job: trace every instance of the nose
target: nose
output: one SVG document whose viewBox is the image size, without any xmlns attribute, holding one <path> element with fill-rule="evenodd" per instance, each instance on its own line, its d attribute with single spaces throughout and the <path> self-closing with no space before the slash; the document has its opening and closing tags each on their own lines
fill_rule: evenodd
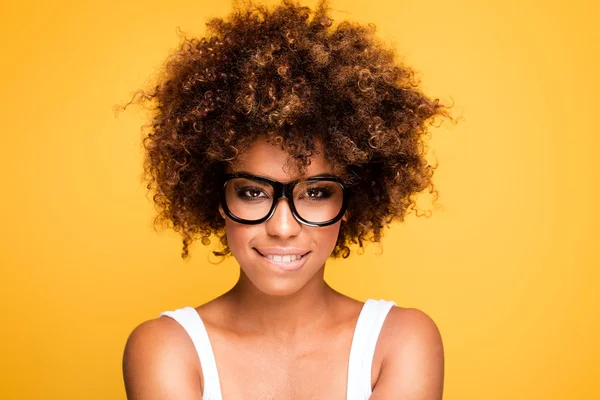
<svg viewBox="0 0 600 400">
<path fill-rule="evenodd" d="M 294 217 L 289 206 L 288 200 L 284 198 L 280 198 L 275 209 L 274 213 L 270 219 L 266 221 L 267 233 L 272 236 L 276 236 L 280 238 L 285 239 L 298 235 L 301 229 L 301 225 Z"/>
</svg>

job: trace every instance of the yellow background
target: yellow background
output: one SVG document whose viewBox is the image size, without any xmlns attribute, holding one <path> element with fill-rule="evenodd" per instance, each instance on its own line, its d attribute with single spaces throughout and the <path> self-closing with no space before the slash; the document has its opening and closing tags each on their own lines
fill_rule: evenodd
<svg viewBox="0 0 600 400">
<path fill-rule="evenodd" d="M 445 400 L 556 399 L 600 399 L 599 244 L 599 161 L 598 98 L 600 90 L 598 3 L 580 0 L 564 1 L 347 1 L 332 1 L 335 20 L 350 19 L 377 24 L 380 36 L 420 72 L 427 93 L 455 103 L 454 113 L 463 120 L 434 130 L 431 145 L 440 164 L 435 176 L 443 207 L 429 219 L 412 217 L 386 231 L 382 250 L 371 244 L 363 255 L 330 264 L 326 278 L 336 288 L 361 300 L 371 297 L 391 299 L 403 306 L 420 308 L 433 317 L 442 332 L 446 351 Z M 0 335 L 0 399 L 124 399 L 120 360 L 126 337 L 136 324 L 167 309 L 201 304 L 232 286 L 237 274 L 233 259 L 220 264 L 209 263 L 209 249 L 195 244 L 190 261 L 180 259 L 180 238 L 172 232 L 155 233 L 152 229 L 153 208 L 141 179 L 140 128 L 145 113 L 133 108 L 115 118 L 113 105 L 126 103 L 134 91 L 145 84 L 178 41 L 176 27 L 189 34 L 202 34 L 206 17 L 227 15 L 232 5 L 198 1 L 10 1 L 0 4 L 1 91 L 0 204 L 2 211 L 0 297 L 2 307 Z"/>
</svg>

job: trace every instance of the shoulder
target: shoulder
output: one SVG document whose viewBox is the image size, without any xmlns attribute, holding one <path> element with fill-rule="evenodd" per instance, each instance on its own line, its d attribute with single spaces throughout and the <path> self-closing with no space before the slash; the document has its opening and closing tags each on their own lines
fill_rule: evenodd
<svg viewBox="0 0 600 400">
<path fill-rule="evenodd" d="M 185 331 L 177 322 L 168 317 L 160 317 L 140 324 L 130 334 L 126 343 L 123 358 L 123 374 L 128 400 L 179 399 L 197 398 L 201 390 L 199 366 L 194 345 Z"/>
<path fill-rule="evenodd" d="M 417 400 L 437 400 L 442 398 L 444 370 L 444 350 L 440 331 L 433 319 L 421 310 L 410 308 L 392 307 L 383 326 L 380 337 L 383 353 L 382 367 L 373 394 L 373 399 L 390 397 Z"/>
<path fill-rule="evenodd" d="M 409 345 L 416 340 L 422 344 L 437 345 L 441 345 L 441 334 L 436 324 L 431 317 L 421 310 L 413 308 L 404 308 L 395 306 L 391 308 L 384 324 L 382 334 L 393 334 L 390 339 L 396 347 Z M 406 343 L 406 339 L 410 339 L 410 343 Z"/>
</svg>

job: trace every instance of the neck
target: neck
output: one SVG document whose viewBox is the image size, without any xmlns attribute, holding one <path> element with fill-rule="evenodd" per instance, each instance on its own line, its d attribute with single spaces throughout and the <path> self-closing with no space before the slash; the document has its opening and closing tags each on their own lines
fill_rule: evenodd
<svg viewBox="0 0 600 400">
<path fill-rule="evenodd" d="M 270 335 L 281 338 L 290 338 L 315 329 L 322 325 L 328 318 L 336 292 L 324 281 L 324 266 L 305 286 L 295 293 L 284 296 L 274 296 L 263 293 L 251 282 L 244 272 L 240 270 L 240 277 L 237 283 L 227 294 L 231 303 L 233 312 L 232 319 L 240 330 L 254 333 Z"/>
</svg>

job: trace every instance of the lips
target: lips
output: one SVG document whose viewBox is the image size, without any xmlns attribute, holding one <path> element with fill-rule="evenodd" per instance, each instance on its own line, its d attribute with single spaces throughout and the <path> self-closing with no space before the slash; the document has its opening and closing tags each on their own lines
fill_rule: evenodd
<svg viewBox="0 0 600 400">
<path fill-rule="evenodd" d="M 254 248 L 255 251 L 266 261 L 270 264 L 277 266 L 278 270 L 291 271 L 300 269 L 304 264 L 310 251 L 304 249 L 294 248 Z"/>
<path fill-rule="evenodd" d="M 283 257 L 288 256 L 296 256 L 296 258 L 300 258 L 304 256 L 310 252 L 309 250 L 297 248 L 254 248 L 259 254 L 263 256 L 272 258 L 274 256 Z"/>
</svg>

